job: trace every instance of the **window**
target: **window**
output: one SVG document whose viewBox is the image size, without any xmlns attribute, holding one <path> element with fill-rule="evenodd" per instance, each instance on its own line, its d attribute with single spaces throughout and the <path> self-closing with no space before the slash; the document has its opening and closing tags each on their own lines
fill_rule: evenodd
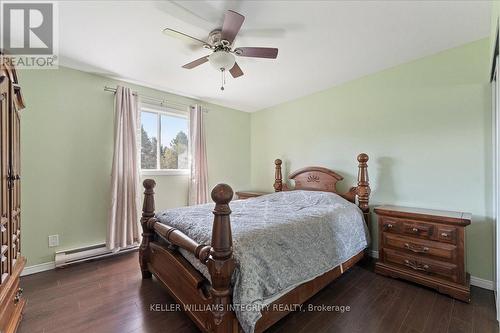
<svg viewBox="0 0 500 333">
<path fill-rule="evenodd" d="M 189 134 L 188 130 L 189 126 L 188 113 L 177 110 L 159 108 L 143 104 L 141 108 L 141 170 L 143 174 L 183 174 L 188 173 L 189 165 L 189 157 L 188 146 Z"/>
</svg>

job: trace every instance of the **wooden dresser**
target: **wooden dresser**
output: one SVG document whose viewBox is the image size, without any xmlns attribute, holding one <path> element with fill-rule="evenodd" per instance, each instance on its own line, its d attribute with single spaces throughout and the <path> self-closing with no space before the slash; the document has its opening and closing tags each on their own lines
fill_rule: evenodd
<svg viewBox="0 0 500 333">
<path fill-rule="evenodd" d="M 237 191 L 236 194 L 238 198 L 242 200 L 245 199 L 256 197 L 264 195 L 269 194 L 269 192 L 248 191 Z"/>
<path fill-rule="evenodd" d="M 0 171 L 0 185 L 1 189 L 0 208 L 0 246 L 1 250 L 0 273 L 0 332 L 5 333 L 15 332 L 20 322 L 25 301 L 22 297 L 22 290 L 19 286 L 19 277 L 26 261 L 21 255 L 21 236 L 20 183 L 20 118 L 19 111 L 24 108 L 24 105 L 15 69 L 0 63 L 0 144 L 1 148 Z"/>
<path fill-rule="evenodd" d="M 378 218 L 379 250 L 379 259 L 375 267 L 375 272 L 388 276 L 404 279 L 425 285 L 463 301 L 470 302 L 470 276 L 465 270 L 465 227 L 471 223 L 471 213 L 432 210 L 392 206 L 381 206 L 375 208 Z"/>
</svg>

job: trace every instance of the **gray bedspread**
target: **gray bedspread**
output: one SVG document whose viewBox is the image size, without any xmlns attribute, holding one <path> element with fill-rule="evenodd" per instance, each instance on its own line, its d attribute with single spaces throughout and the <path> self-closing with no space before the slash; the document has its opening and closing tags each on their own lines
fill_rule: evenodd
<svg viewBox="0 0 500 333">
<path fill-rule="evenodd" d="M 251 199 L 230 202 L 234 257 L 236 262 L 236 267 L 233 277 L 233 303 L 241 306 L 235 313 L 245 332 L 253 332 L 256 323 L 261 316 L 259 309 L 272 302 L 295 287 L 325 273 L 367 247 L 369 240 L 369 235 L 361 212 L 357 206 L 333 193 L 310 191 L 289 191 L 275 193 Z M 213 203 L 202 205 L 172 209 L 156 214 L 160 222 L 177 228 L 200 244 L 210 244 L 213 219 Z M 205 276 L 210 279 L 207 268 L 185 250 L 180 252 Z"/>
</svg>

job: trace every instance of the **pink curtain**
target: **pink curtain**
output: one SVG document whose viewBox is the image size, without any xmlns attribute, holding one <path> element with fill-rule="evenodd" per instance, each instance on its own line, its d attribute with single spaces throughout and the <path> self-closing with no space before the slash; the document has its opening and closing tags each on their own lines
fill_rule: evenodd
<svg viewBox="0 0 500 333">
<path fill-rule="evenodd" d="M 191 162 L 191 167 L 189 189 L 189 205 L 203 204 L 208 202 L 208 178 L 207 155 L 205 137 L 204 119 L 203 115 L 204 113 L 200 105 L 195 106 L 190 108 L 190 140 Z"/>
<path fill-rule="evenodd" d="M 136 139 L 137 127 L 139 117 L 138 112 L 138 102 L 136 97 L 129 88 L 118 86 L 115 96 L 115 113 L 114 150 L 112 166 L 111 195 L 111 206 L 108 223 L 107 246 L 109 249 L 116 250 L 137 244 L 140 239 L 138 206 L 139 208 L 139 183 L 138 152 Z"/>
</svg>

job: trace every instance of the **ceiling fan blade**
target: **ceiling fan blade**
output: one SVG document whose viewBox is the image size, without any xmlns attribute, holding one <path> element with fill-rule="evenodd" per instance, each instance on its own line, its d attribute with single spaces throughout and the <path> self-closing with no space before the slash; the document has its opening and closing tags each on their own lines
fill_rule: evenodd
<svg viewBox="0 0 500 333">
<path fill-rule="evenodd" d="M 272 58 L 273 59 L 277 58 L 278 53 L 278 49 L 276 48 L 254 47 L 242 47 L 240 48 L 236 48 L 234 51 L 236 55 L 246 57 L 268 58 Z"/>
<path fill-rule="evenodd" d="M 194 68 L 208 61 L 208 56 L 204 56 L 204 57 L 198 59 L 182 66 L 183 68 L 190 69 Z"/>
<path fill-rule="evenodd" d="M 237 63 L 235 63 L 233 67 L 229 70 L 230 74 L 235 78 L 242 76 L 244 74 L 241 69 Z"/>
<path fill-rule="evenodd" d="M 164 34 L 168 36 L 180 39 L 186 41 L 199 43 L 203 45 L 208 45 L 208 43 L 206 42 L 186 34 L 173 29 L 167 28 L 166 27 L 163 31 Z"/>
<path fill-rule="evenodd" d="M 228 10 L 225 15 L 221 33 L 221 39 L 226 40 L 232 44 L 242 25 L 245 19 L 246 18 L 242 15 L 231 10 Z"/>
</svg>

